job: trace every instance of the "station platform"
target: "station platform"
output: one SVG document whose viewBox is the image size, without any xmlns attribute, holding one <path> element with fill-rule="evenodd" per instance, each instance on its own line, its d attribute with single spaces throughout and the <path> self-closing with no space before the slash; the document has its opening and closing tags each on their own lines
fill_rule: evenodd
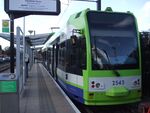
<svg viewBox="0 0 150 113">
<path fill-rule="evenodd" d="M 42 64 L 36 64 L 38 63 L 34 64 L 29 74 L 29 77 L 26 82 L 25 89 L 21 95 L 20 98 L 20 113 L 75 113 L 79 112 L 77 108 L 71 103 L 69 102 L 72 102 L 68 99 L 57 85 L 54 80 L 50 77 L 48 72 L 46 70 Z"/>
</svg>

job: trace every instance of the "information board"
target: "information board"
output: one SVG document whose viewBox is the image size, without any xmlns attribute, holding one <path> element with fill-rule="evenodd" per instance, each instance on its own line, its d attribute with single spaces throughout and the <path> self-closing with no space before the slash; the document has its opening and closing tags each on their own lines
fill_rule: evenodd
<svg viewBox="0 0 150 113">
<path fill-rule="evenodd" d="M 16 81 L 0 81 L 0 93 L 10 93 L 17 92 L 17 85 Z"/>
<path fill-rule="evenodd" d="M 12 14 L 19 13 L 27 13 L 31 14 L 46 15 L 56 15 L 60 13 L 60 1 L 58 0 L 5 0 L 5 11 L 8 13 L 14 13 Z"/>
</svg>

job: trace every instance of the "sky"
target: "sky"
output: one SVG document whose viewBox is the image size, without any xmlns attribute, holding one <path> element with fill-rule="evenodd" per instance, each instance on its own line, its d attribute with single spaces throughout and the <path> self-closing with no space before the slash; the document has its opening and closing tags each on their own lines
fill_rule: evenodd
<svg viewBox="0 0 150 113">
<path fill-rule="evenodd" d="M 25 19 L 25 35 L 29 35 L 29 30 L 35 30 L 36 35 L 37 34 L 48 33 L 52 32 L 51 27 L 59 27 L 64 26 L 68 19 L 70 15 L 74 13 L 82 10 L 88 8 L 95 10 L 96 8 L 96 3 L 94 2 L 86 2 L 86 0 L 85 1 L 85 2 L 69 0 L 60 0 L 61 2 L 61 13 L 57 16 L 44 16 L 34 15 L 26 16 Z M 129 11 L 133 13 L 137 19 L 139 31 L 146 31 L 150 30 L 150 0 L 101 0 L 102 10 L 105 10 L 107 6 L 108 7 L 112 7 L 113 11 L 124 12 Z M 4 8 L 4 0 L 0 0 L 0 33 L 2 33 L 2 20 L 5 19 L 9 19 L 8 15 L 5 13 Z M 17 26 L 21 27 L 23 30 L 23 18 L 18 18 L 20 19 L 15 19 L 15 30 Z M 9 42 L 5 41 L 4 39 L 0 38 L 0 45 L 2 45 L 2 48 L 9 46 Z M 16 30 L 15 31 L 16 33 Z"/>
</svg>

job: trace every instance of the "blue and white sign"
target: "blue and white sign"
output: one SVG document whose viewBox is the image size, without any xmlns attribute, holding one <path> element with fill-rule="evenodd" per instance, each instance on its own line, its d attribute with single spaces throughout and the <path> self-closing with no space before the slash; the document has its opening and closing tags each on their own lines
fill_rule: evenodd
<svg viewBox="0 0 150 113">
<path fill-rule="evenodd" d="M 5 0 L 5 11 L 8 13 L 14 13 L 12 14 L 23 13 L 33 14 L 44 15 L 48 15 L 59 14 L 60 12 L 60 1 L 58 0 Z"/>
<path fill-rule="evenodd" d="M 37 11 L 48 12 L 55 11 L 57 10 L 56 5 L 56 0 L 9 0 L 9 5 L 10 5 L 9 9 L 11 10 L 26 11 Z"/>
</svg>

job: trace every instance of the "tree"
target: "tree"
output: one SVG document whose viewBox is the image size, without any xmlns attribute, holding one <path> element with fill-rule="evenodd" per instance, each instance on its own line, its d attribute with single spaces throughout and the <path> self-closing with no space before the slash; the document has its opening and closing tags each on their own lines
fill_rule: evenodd
<svg viewBox="0 0 150 113">
<path fill-rule="evenodd" d="M 8 46 L 4 48 L 4 54 L 8 56 L 10 56 L 10 46 L 9 48 Z M 16 48 L 14 48 L 14 56 L 16 56 Z"/>
</svg>

